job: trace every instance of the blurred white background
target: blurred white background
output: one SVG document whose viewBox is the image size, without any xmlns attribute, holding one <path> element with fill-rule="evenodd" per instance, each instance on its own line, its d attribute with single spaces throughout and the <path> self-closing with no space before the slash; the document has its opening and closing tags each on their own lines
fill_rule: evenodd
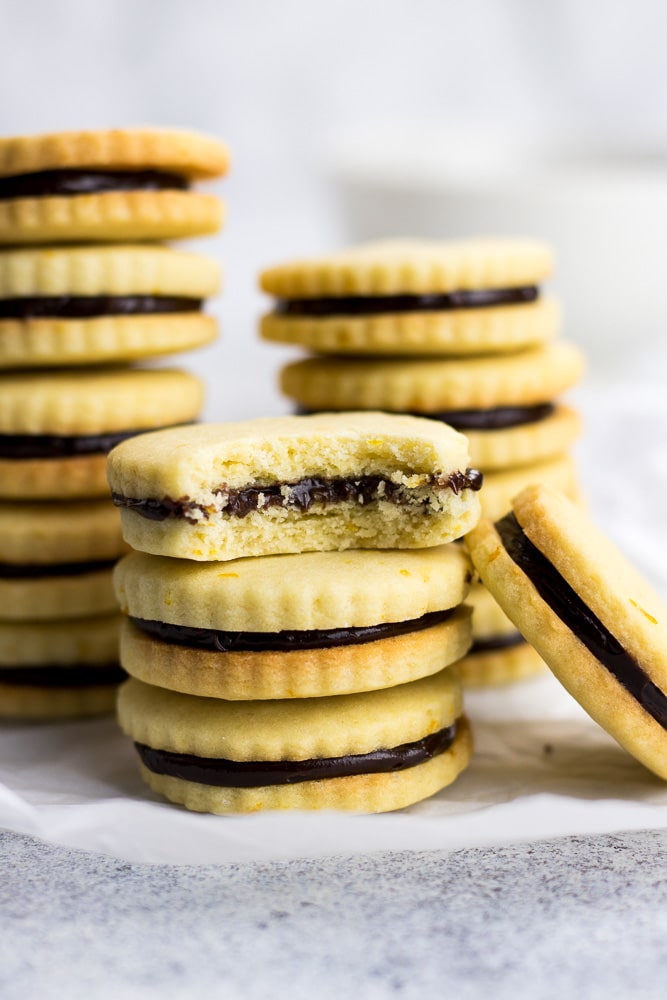
<svg viewBox="0 0 667 1000">
<path fill-rule="evenodd" d="M 197 247 L 224 260 L 226 292 L 213 307 L 223 321 L 221 343 L 181 360 L 208 380 L 208 417 L 230 419 L 287 410 L 275 387 L 277 369 L 290 352 L 258 343 L 255 320 L 266 304 L 255 290 L 256 273 L 263 266 L 294 255 L 326 251 L 361 237 L 390 233 L 452 236 L 485 230 L 548 238 L 556 243 L 558 268 L 552 287 L 565 298 L 565 334 L 581 343 L 592 359 L 583 404 L 590 427 L 583 447 L 584 475 L 603 521 L 614 506 L 626 512 L 624 531 L 646 521 L 646 511 L 624 503 L 599 473 L 603 459 L 624 472 L 647 460 L 653 477 L 665 474 L 661 445 L 667 426 L 662 398 L 667 355 L 661 345 L 667 324 L 667 135 L 665 127 L 667 7 L 658 0 L 562 0 L 551 4 L 517 0 L 281 0 L 0 0 L 0 130 L 3 134 L 146 123 L 189 127 L 213 133 L 230 143 L 234 170 L 217 188 L 229 206 L 225 232 Z M 645 414 L 621 444 L 615 416 Z M 639 448 L 635 433 L 656 442 L 648 455 Z"/>
</svg>

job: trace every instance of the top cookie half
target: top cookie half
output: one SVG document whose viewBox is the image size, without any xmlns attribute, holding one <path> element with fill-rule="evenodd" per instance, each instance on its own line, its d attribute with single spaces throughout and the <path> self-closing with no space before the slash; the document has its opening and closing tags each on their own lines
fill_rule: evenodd
<svg viewBox="0 0 667 1000">
<path fill-rule="evenodd" d="M 141 128 L 56 133 L 0 139 L 0 244 L 88 241 L 168 239 L 215 233 L 222 223 L 222 204 L 216 196 L 189 190 L 192 180 L 215 178 L 227 172 L 229 158 L 227 148 L 216 139 L 192 132 L 167 129 Z"/>
<path fill-rule="evenodd" d="M 305 551 L 343 550 L 353 548 L 419 548 L 440 544 L 464 535 L 478 520 L 481 476 L 468 468 L 467 440 L 448 426 L 416 417 L 356 412 L 298 417 L 264 418 L 238 423 L 184 427 L 142 436 L 136 443 L 126 441 L 110 453 L 108 471 L 114 499 L 121 509 L 125 538 L 134 548 L 151 553 L 203 560 L 216 560 Z"/>
<path fill-rule="evenodd" d="M 551 252 L 545 244 L 530 240 L 473 239 L 464 241 L 436 242 L 402 240 L 368 244 L 323 258 L 296 261 L 270 268 L 260 275 L 260 287 L 278 300 L 272 312 L 262 319 L 261 335 L 266 340 L 298 344 L 323 353 L 392 354 L 466 354 L 513 350 L 553 338 L 559 329 L 559 312 L 555 302 L 541 295 L 538 287 L 552 272 Z"/>
</svg>

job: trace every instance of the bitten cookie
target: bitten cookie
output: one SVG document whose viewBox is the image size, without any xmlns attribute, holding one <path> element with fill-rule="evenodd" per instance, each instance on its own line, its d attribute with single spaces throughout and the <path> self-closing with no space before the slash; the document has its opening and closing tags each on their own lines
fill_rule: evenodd
<svg viewBox="0 0 667 1000">
<path fill-rule="evenodd" d="M 468 762 L 471 750 L 470 730 L 461 709 L 460 681 L 448 668 L 435 675 L 385 690 L 313 699 L 233 702 L 192 696 L 129 680 L 119 692 L 118 713 L 121 727 L 135 742 L 144 778 L 154 791 L 193 810 L 220 813 L 283 809 L 335 809 L 369 813 L 398 809 L 433 794 L 452 782 Z"/>
<path fill-rule="evenodd" d="M 244 700 L 316 697 L 392 687 L 439 671 L 464 655 L 471 643 L 469 609 L 459 607 L 467 591 L 471 567 L 461 546 L 449 545 L 423 550 L 358 550 L 271 556 L 217 563 L 197 563 L 132 552 L 117 565 L 114 576 L 118 602 L 129 617 L 122 631 L 121 662 L 129 674 L 151 684 L 195 695 Z"/>
<path fill-rule="evenodd" d="M 203 385 L 199 379 L 183 371 L 165 369 L 143 370 L 112 369 L 101 371 L 73 371 L 50 373 L 25 373 L 0 376 L 0 497 L 8 499 L 63 499 L 109 495 L 106 477 L 106 457 L 108 450 L 120 441 L 149 429 L 191 421 L 197 417 L 203 403 Z"/>
<path fill-rule="evenodd" d="M 217 177 L 227 172 L 228 150 L 217 140 L 191 132 L 149 128 L 54 133 L 0 139 L 0 244 L 25 244 L 125 240 L 159 240 L 180 238 L 216 232 L 222 223 L 222 204 L 216 196 L 190 190 L 191 181 Z"/>
<path fill-rule="evenodd" d="M 511 512 L 495 523 L 484 520 L 466 539 L 475 565 L 486 586 L 571 694 L 629 752 L 662 778 L 667 778 L 667 609 L 661 599 L 579 509 L 559 493 L 541 486 L 525 489 L 514 501 Z"/>
<path fill-rule="evenodd" d="M 275 309 L 262 319 L 261 334 L 265 340 L 296 344 L 327 354 L 471 354 L 512 351 L 549 340 L 558 332 L 559 312 L 554 300 L 541 298 L 537 286 L 551 274 L 551 255 L 547 246 L 532 240 L 477 239 L 458 242 L 397 241 L 365 245 L 320 259 L 296 261 L 265 270 L 260 277 L 261 288 L 278 299 Z"/>
<path fill-rule="evenodd" d="M 560 341 L 552 344 L 498 357 L 437 360 L 313 358 L 288 364 L 281 373 L 281 390 L 306 412 L 318 410 L 374 409 L 415 414 L 444 422 L 468 436 L 472 462 L 484 471 L 536 462 L 566 451 L 580 433 L 580 421 L 575 411 L 552 401 L 579 381 L 583 370 L 583 358 L 576 346 Z"/>
<path fill-rule="evenodd" d="M 545 668 L 544 662 L 507 617 L 489 591 L 479 583 L 473 585 L 466 598 L 466 604 L 472 608 L 472 630 L 473 640 L 470 650 L 455 666 L 465 688 L 477 688 L 512 683 L 542 672 Z"/>
<path fill-rule="evenodd" d="M 85 716 L 113 710 L 117 686 L 126 677 L 118 663 L 118 632 L 121 615 L 115 614 L 74 620 L 5 622 L 0 621 L 0 718 L 30 720 Z"/>
<path fill-rule="evenodd" d="M 307 551 L 344 550 L 355 548 L 423 548 L 460 538 L 478 521 L 481 474 L 469 468 L 466 438 L 443 424 L 411 417 L 372 413 L 347 413 L 260 419 L 243 422 L 177 428 L 124 441 L 109 456 L 108 473 L 114 501 L 121 509 L 124 538 L 139 551 L 206 561 Z"/>
<path fill-rule="evenodd" d="M 217 293 L 221 284 L 219 264 L 206 257 L 158 246 L 125 245 L 18 249 L 0 251 L 0 369 L 109 363 L 176 352 L 205 344 L 216 338 L 216 320 L 201 311 L 205 299 Z"/>
</svg>

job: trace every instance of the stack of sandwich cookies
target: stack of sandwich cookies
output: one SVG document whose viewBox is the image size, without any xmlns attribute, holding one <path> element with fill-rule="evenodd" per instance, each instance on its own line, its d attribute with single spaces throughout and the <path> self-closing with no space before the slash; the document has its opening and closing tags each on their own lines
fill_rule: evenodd
<svg viewBox="0 0 667 1000">
<path fill-rule="evenodd" d="M 580 509 L 565 496 L 545 487 L 528 487 L 513 501 L 511 511 L 495 523 L 485 518 L 466 540 L 477 571 L 490 591 L 561 682 L 595 720 L 650 770 L 667 780 L 667 608 L 660 597 Z"/>
<path fill-rule="evenodd" d="M 179 369 L 130 369 L 127 363 L 209 344 L 217 335 L 216 320 L 202 311 L 206 300 L 220 289 L 219 264 L 202 256 L 140 241 L 196 236 L 218 230 L 223 210 L 218 197 L 190 190 L 191 181 L 219 176 L 227 169 L 226 147 L 211 138 L 171 130 L 135 129 L 20 137 L 0 140 L 0 288 L 0 529 L 7 527 L 0 578 L 0 716 L 47 719 L 110 711 L 122 672 L 118 662 L 120 616 L 113 593 L 112 566 L 124 551 L 118 514 L 109 501 L 105 459 L 110 449 L 127 437 L 198 419 L 203 403 L 202 381 Z"/>
<path fill-rule="evenodd" d="M 448 785 L 467 764 L 471 749 L 470 730 L 462 714 L 460 681 L 451 667 L 471 646 L 470 611 L 461 605 L 469 586 L 470 566 L 461 546 L 442 544 L 463 534 L 478 518 L 477 477 L 469 465 L 463 437 L 450 429 L 415 418 L 366 413 L 296 417 L 157 432 L 121 443 L 109 456 L 109 482 L 121 508 L 125 536 L 138 550 L 119 562 L 114 574 L 117 597 L 127 617 L 122 629 L 121 660 L 131 677 L 119 695 L 119 722 L 136 743 L 143 775 L 153 789 L 192 809 L 219 812 L 280 808 L 330 808 L 377 812 L 406 806 Z"/>
<path fill-rule="evenodd" d="M 304 345 L 319 355 L 284 367 L 280 386 L 301 412 L 371 408 L 389 412 L 414 414 L 445 422 L 467 436 L 472 464 L 483 472 L 482 511 L 493 518 L 507 511 L 512 496 L 530 482 L 546 482 L 576 498 L 579 493 L 575 466 L 568 452 L 581 431 L 578 413 L 558 400 L 582 375 L 582 356 L 574 346 L 558 339 L 559 311 L 555 301 L 542 295 L 538 286 L 551 274 L 551 252 L 541 243 L 513 240 L 472 240 L 458 243 L 408 243 L 372 244 L 324 260 L 300 261 L 264 271 L 260 286 L 278 299 L 276 309 L 262 320 L 261 335 L 269 340 Z M 487 672 L 471 664 L 470 677 L 518 680 L 537 659 L 531 650 L 496 652 Z M 504 659 L 508 670 L 503 679 L 498 663 Z M 488 641 L 485 627 L 476 639 Z M 484 612 L 473 617 L 473 631 Z"/>
</svg>

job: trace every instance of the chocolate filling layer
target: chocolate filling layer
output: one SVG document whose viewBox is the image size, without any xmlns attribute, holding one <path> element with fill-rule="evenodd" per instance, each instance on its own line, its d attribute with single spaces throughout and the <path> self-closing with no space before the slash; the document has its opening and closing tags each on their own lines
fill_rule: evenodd
<svg viewBox="0 0 667 1000">
<path fill-rule="evenodd" d="M 317 758 L 298 761 L 289 760 L 273 761 L 235 761 L 222 758 L 208 758 L 156 749 L 140 743 L 135 746 L 144 765 L 152 772 L 212 786 L 247 788 L 298 783 L 306 781 L 376 773 L 389 773 L 413 767 L 447 751 L 452 746 L 458 726 L 455 722 L 452 726 L 431 734 L 420 740 L 389 749 L 379 749 L 370 753 L 327 758 Z"/>
<path fill-rule="evenodd" d="M 100 454 L 105 454 L 122 441 L 137 434 L 145 433 L 146 429 L 140 430 L 129 430 L 106 434 L 79 436 L 34 435 L 22 434 L 14 435 L 0 434 L 0 458 L 18 460 L 46 458 L 59 458 Z"/>
<path fill-rule="evenodd" d="M 237 651 L 285 651 L 327 648 L 337 646 L 360 644 L 422 630 L 444 622 L 452 615 L 453 609 L 428 613 L 418 619 L 360 627 L 341 628 L 328 630 L 282 630 L 278 632 L 234 632 L 176 625 L 164 622 L 130 617 L 130 621 L 142 631 L 153 637 L 169 643 L 203 650 L 224 652 Z"/>
<path fill-rule="evenodd" d="M 494 525 L 508 554 L 532 582 L 541 598 L 596 658 L 638 702 L 641 706 L 660 726 L 667 729 L 667 697 L 652 681 L 632 655 L 627 652 L 606 626 L 599 619 L 545 557 L 526 536 L 514 514 L 510 513 Z"/>
<path fill-rule="evenodd" d="M 10 176 L 0 177 L 0 200 L 54 196 L 70 196 L 107 193 L 117 191 L 154 190 L 185 190 L 189 186 L 186 178 L 178 174 L 155 170 L 89 170 L 69 168 L 65 169 L 53 169 Z"/>
<path fill-rule="evenodd" d="M 0 683 L 18 685 L 61 688 L 66 687 L 97 686 L 120 684 L 128 676 L 118 664 L 100 666 L 94 665 L 89 666 L 83 665 L 72 667 L 48 666 L 0 667 Z"/>
<path fill-rule="evenodd" d="M 526 643 L 526 641 L 520 632 L 516 631 L 502 635 L 497 635 L 492 637 L 476 639 L 466 655 L 496 651 L 515 647 Z"/>
<path fill-rule="evenodd" d="M 388 313 L 445 311 L 472 308 L 482 308 L 503 305 L 530 303 L 538 298 L 538 289 L 534 286 L 498 289 L 463 290 L 447 293 L 414 295 L 404 294 L 381 296 L 350 296 L 279 300 L 274 308 L 277 315 L 292 317 L 322 317 L 349 315 L 374 315 Z"/>
<path fill-rule="evenodd" d="M 81 296 L 62 296 L 35 296 L 0 299 L 0 319 L 74 318 L 81 319 L 105 316 L 145 315 L 179 313 L 201 311 L 203 300 L 182 296 L 130 295 L 116 296 L 111 295 Z"/>
<path fill-rule="evenodd" d="M 227 515 L 242 518 L 254 511 L 277 507 L 308 512 L 314 504 L 329 505 L 342 502 L 351 502 L 364 505 L 381 500 L 400 504 L 404 502 L 405 487 L 378 476 L 363 476 L 355 479 L 321 479 L 313 477 L 290 483 L 232 489 L 222 486 L 212 491 L 215 496 L 220 498 L 220 510 Z M 169 517 L 180 517 L 194 521 L 206 519 L 217 510 L 184 497 L 177 500 L 166 497 L 161 500 L 144 498 L 132 498 L 113 492 L 112 498 L 115 505 L 133 510 L 146 519 L 161 521 Z M 431 477 L 427 485 L 436 490 L 451 489 L 456 495 L 466 488 L 477 492 L 482 487 L 483 475 L 478 470 L 467 469 L 465 473 L 458 470 L 445 477 Z"/>
<path fill-rule="evenodd" d="M 532 406 L 518 406 L 483 409 L 448 410 L 429 412 L 406 411 L 409 415 L 442 421 L 460 431 L 475 430 L 499 430 L 538 422 L 554 414 L 555 406 L 551 402 Z M 297 406 L 294 411 L 301 416 L 317 412 L 306 407 Z"/>
<path fill-rule="evenodd" d="M 53 564 L 18 564 L 0 563 L 0 579 L 34 579 L 46 577 L 75 576 L 113 568 L 117 560 L 94 560 L 96 561 Z"/>
</svg>

